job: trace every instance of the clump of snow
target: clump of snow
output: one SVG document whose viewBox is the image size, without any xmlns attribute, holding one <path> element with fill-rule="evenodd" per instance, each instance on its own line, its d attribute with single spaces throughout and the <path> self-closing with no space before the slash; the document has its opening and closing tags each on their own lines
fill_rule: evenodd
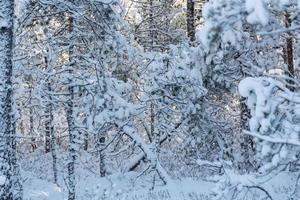
<svg viewBox="0 0 300 200">
<path fill-rule="evenodd" d="M 5 19 L 0 19 L 0 30 L 2 28 L 9 27 L 9 22 Z"/>
<path fill-rule="evenodd" d="M 6 178 L 4 175 L 0 175 L 0 185 L 4 185 L 5 184 Z"/>
<path fill-rule="evenodd" d="M 292 2 L 289 0 L 280 0 L 280 5 L 282 6 L 286 6 L 290 4 Z"/>
<path fill-rule="evenodd" d="M 271 125 L 271 120 L 273 120 L 273 115 L 274 109 L 272 110 L 274 102 L 270 99 L 274 85 L 265 81 L 262 79 L 248 77 L 240 82 L 239 87 L 239 91 L 242 96 L 247 98 L 247 104 L 251 111 L 252 117 L 249 124 L 251 131 L 256 131 L 267 132 Z"/>
<path fill-rule="evenodd" d="M 203 44 L 206 49 L 209 48 L 210 40 L 210 32 L 213 26 L 209 21 L 207 21 L 200 31 L 196 33 L 196 38 Z"/>
<path fill-rule="evenodd" d="M 247 18 L 247 20 L 248 22 L 253 24 L 258 23 L 262 23 L 260 24 L 264 25 L 268 24 L 269 19 L 268 18 L 268 14 L 266 9 L 265 8 L 264 4 L 262 0 L 246 0 L 246 10 L 249 14 Z"/>
<path fill-rule="evenodd" d="M 236 39 L 235 34 L 232 30 L 228 30 L 224 32 L 223 35 L 222 39 L 224 43 L 228 43 L 232 45 L 235 45 L 236 43 Z"/>
</svg>

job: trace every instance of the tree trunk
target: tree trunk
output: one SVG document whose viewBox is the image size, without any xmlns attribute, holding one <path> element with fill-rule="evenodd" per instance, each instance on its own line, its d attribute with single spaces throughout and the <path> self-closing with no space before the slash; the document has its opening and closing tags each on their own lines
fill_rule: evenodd
<svg viewBox="0 0 300 200">
<path fill-rule="evenodd" d="M 51 103 L 48 102 L 48 106 L 47 104 L 45 112 L 46 112 L 45 129 L 45 153 L 46 153 L 50 152 L 51 148 L 50 134 L 51 130 L 52 123 L 51 121 L 51 117 L 53 118 L 51 111 Z M 44 59 L 45 61 L 45 67 L 47 70 L 48 66 L 48 60 L 46 55 Z"/>
<path fill-rule="evenodd" d="M 46 108 L 45 112 L 46 116 L 45 127 L 45 153 L 46 153 L 50 152 L 51 148 L 51 130 L 52 122 L 51 118 L 53 118 L 52 114 L 52 110 L 51 106 L 52 106 L 50 102 L 48 102 Z M 48 60 L 46 55 L 44 59 L 45 61 L 45 67 L 47 70 L 48 66 Z M 48 92 L 50 92 L 51 88 L 49 88 L 49 85 L 47 86 Z M 51 97 L 49 93 L 48 95 L 48 101 L 49 101 Z"/>
<path fill-rule="evenodd" d="M 151 102 L 150 109 L 150 130 L 149 141 L 152 142 L 153 140 L 154 135 L 155 123 L 155 114 L 154 103 Z"/>
<path fill-rule="evenodd" d="M 76 151 L 75 147 L 76 143 L 75 141 L 76 137 L 75 134 L 74 113 L 74 87 L 72 78 L 74 69 L 72 69 L 74 65 L 73 64 L 74 45 L 70 45 L 69 50 L 69 78 L 68 82 L 69 82 L 68 88 L 69 98 L 67 102 L 67 111 L 66 115 L 68 127 L 69 135 L 69 143 L 68 148 L 69 154 L 68 167 L 68 200 L 75 200 L 75 189 L 76 185 L 75 180 L 75 171 Z M 73 31 L 74 25 L 74 20 L 73 16 L 69 16 L 69 33 L 71 36 L 71 41 L 69 42 L 74 42 L 74 35 Z"/>
<path fill-rule="evenodd" d="M 153 50 L 155 42 L 154 39 L 154 31 L 153 31 L 155 27 L 154 22 L 153 7 L 153 0 L 148 0 L 149 4 L 148 13 L 149 11 L 149 26 L 150 32 L 149 30 L 150 45 L 148 47 L 150 50 L 151 51 Z"/>
<path fill-rule="evenodd" d="M 294 66 L 293 46 L 293 37 L 290 35 L 289 34 L 285 40 L 284 55 L 284 61 L 287 66 L 287 73 L 290 78 L 294 78 L 295 73 Z M 291 24 L 292 20 L 291 22 L 290 14 L 287 12 L 285 12 L 284 16 L 284 20 L 285 26 L 286 28 L 290 28 Z M 289 84 L 293 84 L 293 82 L 292 81 L 288 81 Z M 293 90 L 293 87 L 291 86 L 288 87 L 292 90 Z"/>
<path fill-rule="evenodd" d="M 49 151 L 51 151 L 52 160 L 53 174 L 54 183 L 57 184 L 57 164 L 56 145 L 56 140 L 54 132 L 53 117 L 53 112 L 52 105 L 51 100 L 52 102 L 51 94 L 50 94 L 52 90 L 50 81 L 48 79 L 47 87 L 48 95 L 48 99 L 46 111 L 46 118 L 47 116 L 46 123 L 46 133 L 48 130 L 49 139 L 50 141 L 45 145 L 49 145 Z"/>
<path fill-rule="evenodd" d="M 34 121 L 33 114 L 32 97 L 32 83 L 30 83 L 29 90 L 30 99 L 29 100 L 29 130 L 30 136 L 32 137 L 31 139 L 31 143 L 32 151 L 33 153 L 36 149 L 37 145 L 36 146 L 36 141 L 34 133 Z"/>
<path fill-rule="evenodd" d="M 74 126 L 73 111 L 73 107 L 74 91 L 73 86 L 69 86 L 68 90 L 69 92 L 69 99 L 67 103 L 67 120 L 69 131 L 69 143 L 68 148 L 69 152 L 68 171 L 68 188 L 69 186 L 68 200 L 74 200 L 75 198 L 75 167 L 76 153 L 74 145 L 75 145 Z"/>
<path fill-rule="evenodd" d="M 74 145 L 75 145 L 74 126 L 73 111 L 73 107 L 74 91 L 73 86 L 69 86 L 68 90 L 69 92 L 69 99 L 67 103 L 67 120 L 69 131 L 69 142 L 68 149 L 69 153 L 68 170 L 68 185 L 69 191 L 68 196 L 68 200 L 74 200 L 75 198 L 75 167 L 76 153 Z"/>
<path fill-rule="evenodd" d="M 195 6 L 194 0 L 187 0 L 187 20 L 186 18 L 187 22 L 187 35 L 189 38 L 191 42 L 195 41 L 195 22 L 194 11 L 195 10 L 194 6 L 195 8 L 194 4 Z"/>
<path fill-rule="evenodd" d="M 98 144 L 99 159 L 99 163 L 100 175 L 101 177 L 105 177 L 106 173 L 105 162 L 105 158 L 104 149 L 103 149 L 105 145 L 105 136 L 100 133 L 100 135 L 98 135 L 98 142 L 97 146 Z"/>
<path fill-rule="evenodd" d="M 89 142 L 89 137 L 88 133 L 85 133 L 84 136 L 84 144 L 83 148 L 86 152 L 88 150 Z"/>
<path fill-rule="evenodd" d="M 14 1 L 10 0 L 1 0 L 0 3 L 0 68 L 0 74 L 1 78 L 0 81 L 1 92 L 0 103 L 0 180 L 0 199 L 7 200 L 14 200 L 22 198 L 22 188 L 18 179 L 19 173 L 16 161 L 15 125 L 13 109 L 12 108 L 12 84 L 11 80 L 12 76 L 13 38 L 13 21 L 14 5 Z"/>
</svg>

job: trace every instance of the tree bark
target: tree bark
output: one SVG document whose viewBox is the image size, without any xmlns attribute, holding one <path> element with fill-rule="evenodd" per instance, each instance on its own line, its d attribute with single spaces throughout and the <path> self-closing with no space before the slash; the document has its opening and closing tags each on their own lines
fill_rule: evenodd
<svg viewBox="0 0 300 200">
<path fill-rule="evenodd" d="M 13 23 L 14 5 L 14 1 L 10 0 L 1 0 L 0 3 L 0 88 L 1 92 L 0 103 L 0 175 L 1 179 L 0 186 L 0 199 L 7 200 L 11 200 L 22 199 L 22 188 L 18 178 L 19 174 L 16 158 L 15 124 L 13 111 L 12 107 L 13 103 L 12 94 L 12 80 L 11 82 L 13 66 L 12 62 L 13 56 Z"/>
<path fill-rule="evenodd" d="M 50 139 L 51 135 L 50 137 L 51 128 L 52 124 L 51 126 L 52 121 L 51 123 L 51 118 L 53 118 L 51 111 L 51 103 L 48 102 L 46 108 L 45 112 L 46 112 L 45 129 L 45 153 L 49 153 L 51 149 L 51 143 Z M 45 68 L 48 69 L 48 61 L 47 56 L 44 57 L 45 63 Z M 49 101 L 49 97 L 48 95 L 48 99 Z M 46 88 L 49 89 L 49 88 L 50 87 Z"/>
<path fill-rule="evenodd" d="M 84 136 L 84 144 L 83 148 L 86 152 L 88 150 L 89 142 L 89 137 L 88 133 L 85 133 Z"/>
<path fill-rule="evenodd" d="M 187 20 L 186 18 L 187 22 L 187 35 L 191 42 L 195 41 L 195 15 L 194 17 L 195 5 L 194 0 L 187 0 Z"/>
<path fill-rule="evenodd" d="M 104 151 L 105 141 L 105 137 L 102 132 L 101 134 L 100 132 L 100 135 L 98 135 L 98 143 L 99 159 L 99 163 L 100 175 L 101 177 L 105 177 L 106 173 L 105 162 L 105 155 Z"/>
<path fill-rule="evenodd" d="M 56 140 L 54 132 L 53 117 L 53 107 L 51 102 L 52 100 L 51 95 L 52 87 L 51 89 L 51 84 L 48 79 L 47 88 L 48 93 L 49 91 L 48 97 L 47 108 L 46 112 L 47 122 L 47 127 L 46 132 L 48 128 L 49 134 L 49 141 L 50 139 L 48 146 L 49 144 L 49 151 L 51 151 L 52 161 L 53 175 L 54 183 L 57 184 L 57 164 L 56 145 Z M 47 146 L 47 143 L 46 144 Z"/>
<path fill-rule="evenodd" d="M 36 146 L 36 141 L 34 133 L 34 119 L 33 114 L 34 116 L 33 112 L 32 97 L 32 84 L 30 81 L 29 90 L 29 97 L 30 95 L 29 104 L 29 133 L 32 138 L 31 139 L 31 143 L 32 151 L 33 153 L 36 149 L 37 145 Z"/>
<path fill-rule="evenodd" d="M 287 73 L 290 78 L 294 78 L 295 72 L 294 67 L 294 63 L 293 46 L 293 37 L 289 34 L 285 39 L 284 56 L 284 61 L 287 66 Z M 284 15 L 284 20 L 285 26 L 286 28 L 290 28 L 291 24 L 292 20 L 291 22 L 290 14 L 287 12 L 285 12 Z M 293 82 L 292 81 L 288 81 L 289 84 L 293 84 Z M 293 90 L 293 87 L 291 86 L 288 87 L 292 90 Z"/>
<path fill-rule="evenodd" d="M 75 147 L 76 143 L 75 141 L 76 137 L 75 134 L 74 113 L 74 88 L 73 81 L 71 77 L 73 76 L 73 64 L 74 45 L 70 44 L 69 51 L 69 76 L 68 83 L 69 81 L 68 90 L 69 96 L 67 103 L 67 108 L 66 115 L 68 127 L 69 135 L 69 143 L 68 148 L 69 154 L 68 167 L 68 200 L 75 200 L 75 190 L 76 186 L 75 179 L 75 171 L 76 151 Z M 72 14 L 70 14 L 69 21 L 69 33 L 71 36 L 71 43 L 74 41 L 74 35 L 73 31 L 74 25 L 74 20 Z"/>
</svg>

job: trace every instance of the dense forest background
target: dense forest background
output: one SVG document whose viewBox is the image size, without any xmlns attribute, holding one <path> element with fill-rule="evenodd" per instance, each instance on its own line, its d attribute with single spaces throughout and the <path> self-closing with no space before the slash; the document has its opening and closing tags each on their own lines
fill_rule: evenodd
<svg viewBox="0 0 300 200">
<path fill-rule="evenodd" d="M 283 200 L 300 199 L 300 89 L 299 73 L 300 61 L 300 1 L 296 0 L 71 0 L 0 0 L 0 200 L 64 200 L 98 200 L 102 199 L 127 200 Z"/>
</svg>

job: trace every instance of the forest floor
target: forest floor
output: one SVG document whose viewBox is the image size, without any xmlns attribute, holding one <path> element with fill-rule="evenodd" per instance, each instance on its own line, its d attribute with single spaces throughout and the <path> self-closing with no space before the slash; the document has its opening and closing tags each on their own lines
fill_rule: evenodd
<svg viewBox="0 0 300 200">
<path fill-rule="evenodd" d="M 94 163 L 90 162 L 91 158 L 85 155 L 79 159 L 80 165 L 77 165 L 76 172 L 77 186 L 76 184 L 77 198 L 79 200 L 156 200 L 209 200 L 213 199 L 213 194 L 218 184 L 194 178 L 181 178 L 181 180 L 174 180 L 166 186 L 155 186 L 152 191 L 152 181 L 145 178 L 135 179 L 137 174 L 131 173 L 124 174 L 120 173 L 115 173 L 104 178 L 99 177 Z M 50 155 L 38 156 L 38 152 L 28 157 L 21 162 L 21 172 L 24 189 L 24 200 L 63 200 L 67 199 L 67 190 L 66 167 L 60 164 L 58 168 L 59 177 L 64 177 L 58 180 L 58 184 L 53 184 L 52 167 L 52 160 Z M 272 196 L 273 200 L 294 200 L 299 199 L 299 186 L 297 182 L 299 178 L 299 174 L 286 172 L 282 172 L 275 176 L 260 185 L 263 188 Z M 241 200 L 257 200 L 264 199 L 262 192 L 255 189 L 240 192 L 236 199 Z M 64 155 L 60 155 L 59 161 L 63 160 Z"/>
<path fill-rule="evenodd" d="M 210 200 L 209 193 L 213 187 L 210 183 L 201 181 L 194 181 L 190 180 L 178 181 L 176 185 L 169 186 L 157 187 L 153 190 L 146 189 L 142 189 L 138 186 L 136 187 L 126 188 L 126 184 L 122 183 L 122 181 L 113 185 L 115 187 L 108 186 L 108 180 L 99 178 L 99 179 L 88 178 L 85 182 L 82 181 L 78 182 L 76 189 L 77 189 L 77 199 L 84 200 L 100 200 L 104 199 L 111 200 Z M 67 199 L 67 193 L 66 189 L 58 186 L 54 184 L 41 179 L 35 178 L 30 178 L 25 181 L 24 188 L 25 200 L 62 200 Z"/>
</svg>

